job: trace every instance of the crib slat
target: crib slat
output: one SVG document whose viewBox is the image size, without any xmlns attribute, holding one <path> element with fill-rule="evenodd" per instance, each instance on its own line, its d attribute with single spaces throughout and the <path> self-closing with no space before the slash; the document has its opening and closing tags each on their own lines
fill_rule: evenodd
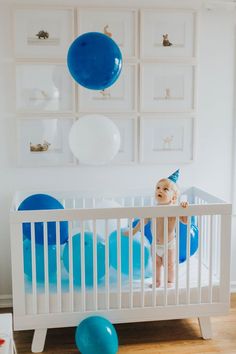
<svg viewBox="0 0 236 354">
<path fill-rule="evenodd" d="M 140 261 L 141 269 L 141 306 L 143 309 L 144 305 L 144 220 L 145 219 L 141 218 L 141 257 Z"/>
<path fill-rule="evenodd" d="M 132 226 L 132 219 L 129 219 L 129 307 L 132 308 L 133 308 L 133 243 Z"/>
<path fill-rule="evenodd" d="M 203 239 L 202 232 L 203 228 L 202 227 L 203 223 L 203 219 L 201 215 L 198 218 L 198 302 L 200 305 L 201 301 L 201 295 L 202 271 L 202 245 Z"/>
<path fill-rule="evenodd" d="M 44 308 L 45 313 L 49 313 L 49 280 L 48 257 L 48 239 L 47 224 L 45 221 L 43 224 L 43 229 L 44 247 L 44 266 L 45 284 L 45 300 L 44 304 L 45 306 L 45 310 Z"/>
<path fill-rule="evenodd" d="M 168 219 L 166 216 L 164 219 L 164 306 L 168 305 L 167 304 L 167 292 L 168 274 Z"/>
<path fill-rule="evenodd" d="M 81 230 L 81 248 L 80 246 L 81 252 L 81 311 L 84 312 L 86 308 L 85 287 L 85 255 L 84 238 L 84 221 L 82 221 Z M 84 199 L 83 200 L 84 202 Z"/>
<path fill-rule="evenodd" d="M 186 265 L 187 269 L 186 276 L 186 303 L 189 304 L 190 302 L 190 235 L 190 227 L 191 217 L 188 217 L 187 220 L 187 238 L 186 261 Z"/>
<path fill-rule="evenodd" d="M 209 254 L 210 252 L 209 259 L 209 291 L 208 296 L 209 294 L 209 299 L 208 299 L 211 304 L 212 302 L 212 283 L 213 265 L 213 235 L 214 227 L 213 229 L 214 221 L 214 216 L 211 215 L 210 218 L 210 231 L 209 248 Z"/>
<path fill-rule="evenodd" d="M 73 266 L 74 262 L 73 257 L 73 248 L 72 227 L 72 223 L 70 220 L 68 223 L 68 233 L 69 231 L 68 240 L 68 245 L 69 263 L 69 284 L 70 310 L 73 311 L 74 309 L 74 286 L 73 282 L 74 276 L 74 271 Z"/>
<path fill-rule="evenodd" d="M 110 295 L 109 278 L 110 274 L 109 273 L 109 238 L 108 225 L 108 221 L 106 218 L 105 223 L 105 279 L 106 297 L 106 309 L 109 310 L 110 306 Z"/>
<path fill-rule="evenodd" d="M 61 265 L 60 244 L 60 223 L 58 222 L 56 222 L 56 254 L 57 272 L 57 300 L 58 312 L 60 312 L 62 311 L 61 292 Z"/>
<path fill-rule="evenodd" d="M 93 261 L 92 259 L 93 265 L 93 285 L 94 303 L 94 308 L 96 311 L 98 306 L 98 302 L 97 281 L 97 237 L 96 224 L 96 220 L 93 220 Z"/>
<path fill-rule="evenodd" d="M 157 243 L 156 236 L 156 218 L 152 218 L 152 234 L 153 238 L 152 243 L 152 280 L 152 306 L 155 307 L 156 307 L 156 241 Z"/>
<path fill-rule="evenodd" d="M 120 219 L 117 219 L 117 284 L 118 290 L 117 294 L 118 298 L 118 307 L 120 310 L 121 306 L 121 234 Z"/>
<path fill-rule="evenodd" d="M 175 261 L 176 266 L 175 283 L 175 302 L 177 306 L 179 303 L 179 217 L 177 217 L 176 220 L 176 263 Z"/>
<path fill-rule="evenodd" d="M 33 314 L 37 314 L 37 289 L 36 270 L 36 249 L 35 230 L 35 223 L 30 223 L 31 242 L 31 246 L 32 264 L 32 293 L 33 297 L 32 306 L 33 306 L 32 311 Z"/>
</svg>

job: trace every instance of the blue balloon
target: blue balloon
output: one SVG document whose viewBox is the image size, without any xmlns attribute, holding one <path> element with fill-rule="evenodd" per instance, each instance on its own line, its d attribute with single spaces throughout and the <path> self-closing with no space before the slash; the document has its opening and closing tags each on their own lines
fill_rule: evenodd
<svg viewBox="0 0 236 354">
<path fill-rule="evenodd" d="M 80 323 L 76 329 L 75 338 L 76 345 L 79 351 L 84 354 L 116 354 L 118 351 L 118 339 L 116 331 L 113 325 L 106 319 L 102 317 L 98 316 L 92 316 L 87 318 Z"/>
<path fill-rule="evenodd" d="M 122 55 L 120 50 L 116 43 L 111 38 L 104 34 L 96 32 L 89 32 L 84 34 L 83 34 L 74 40 L 69 49 L 67 57 L 67 63 L 70 73 L 76 82 L 88 89 L 99 90 L 103 90 L 111 86 L 118 78 L 121 72 L 122 64 Z"/>
<path fill-rule="evenodd" d="M 179 263 L 183 263 L 186 259 L 187 251 L 187 225 L 180 222 L 179 225 Z M 198 228 L 196 225 L 192 224 L 190 226 L 190 256 L 194 255 L 198 248 Z"/>
<path fill-rule="evenodd" d="M 93 286 L 93 233 L 85 231 L 84 236 L 84 244 L 85 256 L 84 254 L 85 260 L 84 264 L 85 274 L 85 282 L 86 286 Z M 81 286 L 81 234 L 79 233 L 74 235 L 72 239 L 73 257 L 73 266 L 74 286 Z M 105 274 L 105 245 L 99 240 L 101 236 L 97 235 L 97 282 L 100 283 Z M 66 242 L 63 253 L 63 262 L 66 269 L 69 273 L 69 246 Z"/>
<path fill-rule="evenodd" d="M 35 250 L 36 278 L 36 282 L 39 283 L 44 283 L 45 279 L 44 266 L 45 262 L 44 251 L 44 246 L 39 244 L 35 244 Z M 32 258 L 31 245 L 31 241 L 27 239 L 26 238 L 23 242 L 23 247 L 24 269 L 24 273 L 28 276 L 28 280 L 32 281 Z M 56 246 L 48 246 L 48 278 L 50 283 L 52 283 L 56 281 L 57 262 L 56 261 Z"/>
<path fill-rule="evenodd" d="M 145 224 L 144 229 L 144 234 L 150 243 L 151 245 L 152 241 L 152 237 L 153 239 L 152 235 L 151 224 L 151 220 L 150 220 Z M 133 229 L 136 225 L 137 225 L 140 220 L 138 219 L 136 219 L 132 224 Z"/>
<path fill-rule="evenodd" d="M 62 204 L 57 200 L 49 195 L 43 194 L 35 194 L 30 196 L 23 200 L 18 208 L 19 211 L 28 210 L 41 210 L 60 209 L 64 208 Z M 56 245 L 56 222 L 47 222 L 48 242 L 49 245 Z M 34 223 L 36 242 L 38 244 L 44 244 L 44 236 L 43 223 L 41 222 Z M 68 222 L 63 220 L 60 224 L 60 243 L 63 244 L 67 241 L 68 237 Z M 23 223 L 23 232 L 24 238 L 31 240 L 31 234 L 30 223 Z"/>
<path fill-rule="evenodd" d="M 140 278 L 141 274 L 141 234 L 137 233 L 134 237 L 132 241 L 133 245 L 133 277 L 136 279 Z M 130 257 L 129 242 L 129 237 L 125 236 L 122 232 L 123 231 L 121 228 L 121 270 L 122 274 L 127 275 L 129 274 L 129 261 Z M 115 269 L 117 269 L 117 231 L 113 231 L 109 237 L 109 255 L 110 265 Z M 148 245 L 144 243 L 144 265 L 145 277 L 150 276 L 149 264 L 150 256 L 150 249 Z"/>
</svg>

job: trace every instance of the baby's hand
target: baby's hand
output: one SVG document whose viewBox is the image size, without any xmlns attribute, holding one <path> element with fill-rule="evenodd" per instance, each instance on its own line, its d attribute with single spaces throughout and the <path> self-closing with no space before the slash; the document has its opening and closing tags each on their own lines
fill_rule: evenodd
<svg viewBox="0 0 236 354">
<path fill-rule="evenodd" d="M 181 207 L 186 208 L 188 207 L 189 203 L 187 202 L 181 202 L 180 205 Z"/>
<path fill-rule="evenodd" d="M 121 233 L 125 236 L 129 236 L 129 230 L 125 231 L 124 231 Z"/>
</svg>

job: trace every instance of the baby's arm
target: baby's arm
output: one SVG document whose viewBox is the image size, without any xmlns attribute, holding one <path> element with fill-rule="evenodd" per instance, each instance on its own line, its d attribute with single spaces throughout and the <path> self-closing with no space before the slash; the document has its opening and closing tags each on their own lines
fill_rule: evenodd
<svg viewBox="0 0 236 354">
<path fill-rule="evenodd" d="M 139 231 L 141 230 L 141 224 L 140 219 L 137 224 L 133 229 L 132 227 L 132 235 L 134 235 Z M 150 218 L 144 218 L 144 225 L 145 225 L 149 222 Z M 125 232 L 124 230 L 123 235 L 128 236 L 129 236 L 129 230 L 126 231 Z"/>
<path fill-rule="evenodd" d="M 188 217 L 186 216 L 180 216 L 180 218 L 179 218 L 182 223 L 187 224 L 188 220 Z M 187 208 L 189 204 L 187 203 L 189 202 L 181 202 L 180 205 L 181 207 L 186 208 Z"/>
</svg>

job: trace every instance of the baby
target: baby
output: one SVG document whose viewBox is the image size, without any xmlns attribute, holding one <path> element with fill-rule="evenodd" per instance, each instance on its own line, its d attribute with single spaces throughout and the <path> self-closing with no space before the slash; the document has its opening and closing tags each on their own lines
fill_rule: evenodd
<svg viewBox="0 0 236 354">
<path fill-rule="evenodd" d="M 167 178 L 163 178 L 157 182 L 155 190 L 155 198 L 158 205 L 174 205 L 178 203 L 178 198 L 180 194 L 179 188 L 176 183 L 178 179 L 179 175 L 179 169 L 172 174 L 172 175 Z M 164 217 L 157 217 L 156 220 L 156 286 L 160 288 L 161 278 L 161 269 L 164 264 Z M 168 259 L 168 287 L 172 287 L 174 282 L 174 276 L 175 254 L 175 235 L 176 217 L 168 217 Z M 182 223 L 187 223 L 187 216 L 178 217 Z M 133 230 L 133 235 L 140 229 L 140 221 Z M 184 202 L 180 204 L 184 209 L 188 206 L 188 202 Z M 151 220 L 146 218 L 144 221 L 145 225 Z"/>
</svg>

